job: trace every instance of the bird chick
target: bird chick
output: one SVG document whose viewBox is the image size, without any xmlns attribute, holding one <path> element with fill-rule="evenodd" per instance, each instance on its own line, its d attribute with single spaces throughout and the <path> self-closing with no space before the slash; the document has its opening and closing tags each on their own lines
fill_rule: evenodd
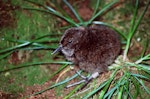
<svg viewBox="0 0 150 99">
<path fill-rule="evenodd" d="M 92 74 L 90 78 L 88 79 L 90 80 L 97 77 L 100 73 L 106 72 L 109 65 L 112 64 L 112 63 L 118 55 L 120 51 L 121 47 L 121 46 L 118 34 L 116 32 L 109 28 L 105 26 L 101 25 L 91 25 L 93 26 L 85 27 L 76 27 L 70 28 L 67 30 L 65 32 L 62 37 L 60 41 L 60 45 L 59 46 L 54 52 L 62 51 L 62 52 L 66 58 L 68 60 L 72 62 L 76 65 L 79 66 L 80 69 L 84 71 Z"/>
</svg>

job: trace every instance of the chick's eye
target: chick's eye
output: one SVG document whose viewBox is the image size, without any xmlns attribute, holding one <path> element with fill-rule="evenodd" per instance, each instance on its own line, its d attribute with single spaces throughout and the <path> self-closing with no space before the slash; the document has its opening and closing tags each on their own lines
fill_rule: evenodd
<svg viewBox="0 0 150 99">
<path fill-rule="evenodd" d="M 69 39 L 68 43 L 72 43 L 72 39 Z"/>
</svg>

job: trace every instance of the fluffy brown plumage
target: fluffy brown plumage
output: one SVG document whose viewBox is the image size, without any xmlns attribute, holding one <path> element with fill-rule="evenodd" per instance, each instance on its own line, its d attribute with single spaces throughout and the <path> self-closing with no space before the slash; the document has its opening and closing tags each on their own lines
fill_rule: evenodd
<svg viewBox="0 0 150 99">
<path fill-rule="evenodd" d="M 65 32 L 60 41 L 60 45 L 59 48 L 65 56 L 67 60 L 72 61 L 74 64 L 78 66 L 83 70 L 90 73 L 94 73 L 96 72 L 101 73 L 107 71 L 107 69 L 108 65 L 112 64 L 112 63 L 118 55 L 120 51 L 120 42 L 118 34 L 116 32 L 105 26 L 99 25 L 92 25 L 94 26 L 84 27 L 74 27 L 67 30 Z"/>
</svg>

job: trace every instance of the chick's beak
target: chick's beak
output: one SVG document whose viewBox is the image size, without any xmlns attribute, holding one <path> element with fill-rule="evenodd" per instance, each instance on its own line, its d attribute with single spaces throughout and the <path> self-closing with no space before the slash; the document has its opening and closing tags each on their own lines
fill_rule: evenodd
<svg viewBox="0 0 150 99">
<path fill-rule="evenodd" d="M 60 49 L 63 47 L 60 46 L 51 53 L 52 55 L 62 50 Z"/>
</svg>

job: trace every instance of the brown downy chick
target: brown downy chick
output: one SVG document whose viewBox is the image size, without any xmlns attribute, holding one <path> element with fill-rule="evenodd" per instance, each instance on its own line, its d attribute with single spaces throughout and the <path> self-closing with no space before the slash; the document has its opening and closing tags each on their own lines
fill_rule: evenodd
<svg viewBox="0 0 150 99">
<path fill-rule="evenodd" d="M 121 47 L 119 37 L 117 33 L 109 28 L 105 26 L 101 25 L 92 25 L 94 26 L 84 27 L 76 27 L 66 30 L 60 41 L 60 46 L 54 52 L 54 53 L 61 50 L 64 55 L 65 55 L 66 59 L 72 62 L 76 65 L 79 66 L 80 69 L 84 71 L 92 74 L 91 78 L 95 78 L 101 73 L 107 71 L 108 66 L 113 62 L 118 55 L 120 51 Z"/>
</svg>

